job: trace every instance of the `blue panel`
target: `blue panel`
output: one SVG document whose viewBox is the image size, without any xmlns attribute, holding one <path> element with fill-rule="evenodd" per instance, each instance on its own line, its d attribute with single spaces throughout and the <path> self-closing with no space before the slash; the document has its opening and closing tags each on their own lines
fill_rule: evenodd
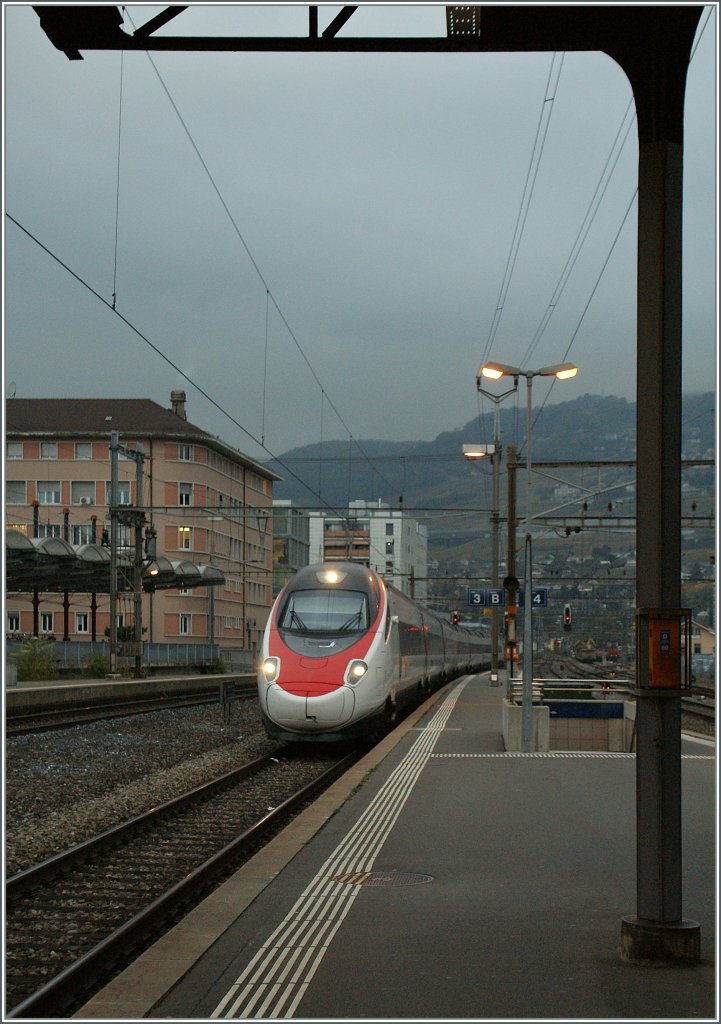
<svg viewBox="0 0 721 1024">
<path fill-rule="evenodd" d="M 624 711 L 622 702 L 614 701 L 600 701 L 592 700 L 584 701 L 562 700 L 555 701 L 551 700 L 543 701 L 550 708 L 550 717 L 569 718 L 591 718 L 610 719 L 622 718 Z"/>
</svg>

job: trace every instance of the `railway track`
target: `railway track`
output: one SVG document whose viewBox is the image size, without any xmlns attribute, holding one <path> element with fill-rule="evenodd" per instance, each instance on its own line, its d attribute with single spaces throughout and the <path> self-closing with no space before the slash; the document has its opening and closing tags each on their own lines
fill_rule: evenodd
<svg viewBox="0 0 721 1024">
<path fill-rule="evenodd" d="M 109 699 L 72 704 L 56 707 L 38 705 L 30 711 L 6 708 L 6 736 L 16 736 L 59 729 L 78 724 L 175 708 L 190 707 L 248 698 L 257 698 L 257 685 L 253 683 L 235 683 L 232 689 L 226 687 L 225 691 L 217 684 L 178 694 L 158 694 L 144 697 Z"/>
<path fill-rule="evenodd" d="M 625 673 L 623 667 L 583 662 L 574 659 L 556 658 L 542 661 L 536 668 L 536 675 L 552 679 L 565 679 L 572 678 L 598 682 L 606 681 L 612 686 L 623 678 L 628 678 L 632 689 L 634 685 L 634 670 Z M 715 691 L 713 687 L 694 686 L 688 694 L 684 694 L 681 699 L 682 727 L 687 731 L 710 737 L 715 736 Z"/>
<path fill-rule="evenodd" d="M 342 758 L 337 752 L 309 757 L 289 754 L 261 758 L 143 815 L 138 816 L 9 879 L 6 886 L 6 1003 L 10 1018 L 68 1016 L 87 999 L 254 852 L 361 755 L 346 749 Z"/>
</svg>

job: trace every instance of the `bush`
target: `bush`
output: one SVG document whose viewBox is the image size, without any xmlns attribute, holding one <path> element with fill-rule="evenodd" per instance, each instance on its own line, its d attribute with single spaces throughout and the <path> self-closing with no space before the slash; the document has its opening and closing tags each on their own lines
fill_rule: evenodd
<svg viewBox="0 0 721 1024">
<path fill-rule="evenodd" d="M 200 667 L 200 674 L 228 674 L 228 668 L 225 662 L 222 658 L 218 658 L 210 663 Z"/>
<path fill-rule="evenodd" d="M 110 671 L 110 657 L 97 652 L 92 654 L 82 662 L 82 674 L 84 678 L 104 678 Z"/>
<path fill-rule="evenodd" d="M 43 638 L 31 637 L 23 643 L 22 648 L 11 656 L 17 661 L 17 675 L 18 681 L 29 681 L 52 680 L 59 678 L 59 672 L 54 653 L 54 643 Z"/>
</svg>

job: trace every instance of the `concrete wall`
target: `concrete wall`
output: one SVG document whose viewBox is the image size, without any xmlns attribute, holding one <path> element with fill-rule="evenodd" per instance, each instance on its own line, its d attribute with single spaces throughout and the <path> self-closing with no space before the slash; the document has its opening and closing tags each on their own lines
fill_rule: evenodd
<svg viewBox="0 0 721 1024">
<path fill-rule="evenodd" d="M 505 749 L 509 751 L 522 751 L 522 705 L 504 699 L 502 706 L 502 730 Z M 550 718 L 550 709 L 543 705 L 534 705 L 532 709 L 532 750 L 540 752 L 546 752 L 550 749 L 549 742 L 550 732 L 549 728 Z"/>
</svg>

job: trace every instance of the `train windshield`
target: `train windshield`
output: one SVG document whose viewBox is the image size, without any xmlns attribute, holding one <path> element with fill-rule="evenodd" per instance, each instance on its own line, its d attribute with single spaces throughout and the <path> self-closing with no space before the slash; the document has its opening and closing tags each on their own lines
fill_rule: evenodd
<svg viewBox="0 0 721 1024">
<path fill-rule="evenodd" d="M 312 589 L 314 590 L 292 592 L 283 610 L 279 623 L 279 627 L 296 633 L 331 634 L 345 634 L 366 631 L 369 626 L 368 600 L 365 594 L 355 591 Z"/>
</svg>

